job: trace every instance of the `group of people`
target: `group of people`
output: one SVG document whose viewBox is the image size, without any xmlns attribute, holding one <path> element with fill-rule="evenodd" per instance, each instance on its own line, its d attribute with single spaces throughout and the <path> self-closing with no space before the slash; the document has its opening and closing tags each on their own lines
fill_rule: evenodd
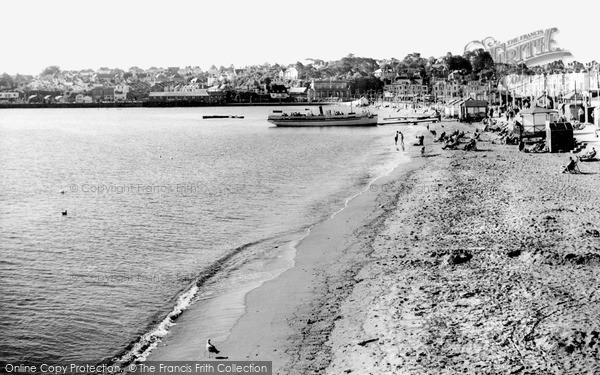
<svg viewBox="0 0 600 375">
<path fill-rule="evenodd" d="M 396 131 L 394 139 L 395 145 L 397 150 L 399 150 L 398 145 L 399 142 L 402 148 L 402 151 L 404 151 L 404 136 L 402 132 L 400 131 Z M 424 136 L 422 135 L 418 135 L 420 136 L 416 136 L 417 141 L 418 142 L 413 145 L 416 146 L 421 146 L 421 154 L 425 153 L 424 152 Z"/>
<path fill-rule="evenodd" d="M 459 146 L 461 137 L 465 137 L 465 131 L 456 130 L 447 135 L 446 132 L 442 132 L 437 138 L 435 130 L 430 130 L 434 138 L 434 142 L 444 142 L 442 149 L 455 149 Z M 477 128 L 471 137 L 468 142 L 464 145 L 463 150 L 468 151 L 477 151 L 476 141 L 480 138 L 480 133 Z M 404 134 L 400 131 L 396 131 L 394 139 L 395 146 L 399 151 L 398 144 L 400 144 L 404 152 Z M 416 146 L 421 147 L 421 154 L 425 154 L 424 135 L 416 135 L 417 142 L 413 144 Z"/>
<path fill-rule="evenodd" d="M 442 146 L 442 149 L 456 149 L 459 147 L 461 138 L 465 137 L 465 132 L 463 131 L 456 130 L 451 133 L 447 135 L 445 132 L 442 132 L 438 138 L 434 139 L 434 142 L 444 142 L 444 146 Z M 477 151 L 476 141 L 479 140 L 480 134 L 477 128 L 470 138 L 468 142 L 463 146 L 463 150 L 468 151 Z"/>
<path fill-rule="evenodd" d="M 402 132 L 398 131 L 396 131 L 395 136 L 395 145 L 397 148 L 398 151 L 398 142 L 399 140 L 402 148 L 402 151 L 404 151 L 404 144 L 403 139 L 404 141 L 404 136 Z"/>
</svg>

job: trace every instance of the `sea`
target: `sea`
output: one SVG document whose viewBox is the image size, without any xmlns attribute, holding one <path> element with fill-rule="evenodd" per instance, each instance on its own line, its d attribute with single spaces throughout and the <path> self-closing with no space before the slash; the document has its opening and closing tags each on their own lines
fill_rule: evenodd
<svg viewBox="0 0 600 375">
<path fill-rule="evenodd" d="M 307 234 L 308 228 L 327 219 L 379 177 L 388 173 L 405 158 L 394 146 L 395 127 L 278 128 L 265 120 L 274 109 L 285 111 L 319 110 L 315 107 L 276 107 L 127 108 L 65 109 L 4 109 L 0 111 L 0 314 L 0 361 L 7 363 L 108 362 L 144 356 L 168 333 L 171 325 L 192 306 L 201 311 L 206 300 L 219 295 L 220 287 L 275 276 L 261 268 Z M 233 115 L 245 118 L 203 119 L 203 115 Z M 233 269 L 244 269 L 244 277 L 234 276 Z"/>
</svg>

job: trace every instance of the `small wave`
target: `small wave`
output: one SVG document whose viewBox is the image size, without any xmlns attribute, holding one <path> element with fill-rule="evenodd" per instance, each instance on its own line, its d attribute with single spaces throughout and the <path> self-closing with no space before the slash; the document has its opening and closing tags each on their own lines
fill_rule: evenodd
<svg viewBox="0 0 600 375">
<path fill-rule="evenodd" d="M 178 296 L 177 301 L 171 311 L 160 320 L 158 324 L 152 324 L 146 333 L 142 335 L 136 340 L 129 345 L 120 353 L 116 356 L 103 362 L 106 362 L 124 368 L 132 363 L 144 361 L 152 351 L 168 333 L 170 329 L 178 318 L 189 306 L 193 304 L 198 293 L 201 287 L 227 266 L 229 266 L 233 258 L 245 250 L 288 234 L 284 233 L 271 237 L 262 239 L 242 245 L 234 249 L 216 261 L 207 268 Z"/>
<path fill-rule="evenodd" d="M 197 284 L 193 284 L 189 289 L 179 296 L 176 304 L 171 312 L 152 330 L 141 337 L 138 341 L 134 343 L 129 351 L 119 359 L 116 363 L 122 366 L 129 364 L 135 361 L 144 361 L 149 353 L 156 347 L 163 337 L 167 335 L 169 328 L 173 325 L 175 320 L 191 305 L 193 299 L 198 292 L 199 288 Z"/>
</svg>

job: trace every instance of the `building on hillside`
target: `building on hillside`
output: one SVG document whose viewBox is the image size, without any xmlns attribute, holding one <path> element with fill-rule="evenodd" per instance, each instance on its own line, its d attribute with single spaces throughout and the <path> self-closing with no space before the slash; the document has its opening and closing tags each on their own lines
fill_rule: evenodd
<svg viewBox="0 0 600 375">
<path fill-rule="evenodd" d="M 294 81 L 298 79 L 298 71 L 295 67 L 291 67 L 285 68 L 281 70 L 280 71 L 278 75 L 281 80 L 289 80 Z"/>
<path fill-rule="evenodd" d="M 111 73 L 96 73 L 96 74 L 92 76 L 92 82 L 97 83 L 103 84 L 104 83 L 113 83 L 117 81 L 119 76 Z"/>
<path fill-rule="evenodd" d="M 113 72 L 107 67 L 101 67 L 95 72 L 98 74 L 110 74 Z"/>
<path fill-rule="evenodd" d="M 531 75 L 512 74 L 505 77 L 500 86 L 503 91 L 503 95 L 511 94 L 518 98 L 534 98 L 539 96 L 545 94 L 554 99 L 555 107 L 560 103 L 567 101 L 569 96 L 573 96 L 576 93 L 583 96 L 585 102 L 591 106 L 591 102 L 596 98 L 600 98 L 600 69 L 592 69 L 590 70 L 582 70 L 578 72 L 573 72 Z"/>
<path fill-rule="evenodd" d="M 114 101 L 118 102 L 122 102 L 128 100 L 128 95 L 130 88 L 131 87 L 127 84 L 121 83 L 122 84 L 117 84 L 114 89 Z"/>
<path fill-rule="evenodd" d="M 159 84 L 152 87 L 149 96 L 150 101 L 157 102 L 189 102 L 209 104 L 219 104 L 225 102 L 225 91 L 217 88 L 203 88 L 202 85 L 196 83 L 184 85 L 179 85 L 172 83 L 170 84 Z"/>
<path fill-rule="evenodd" d="M 169 76 L 168 78 L 170 81 L 174 81 L 178 83 L 184 83 L 186 82 L 186 78 L 180 74 L 179 73 L 175 73 L 175 74 Z"/>
<path fill-rule="evenodd" d="M 454 81 L 440 80 L 434 80 L 431 85 L 432 89 L 431 93 L 434 97 L 434 101 L 439 102 L 449 102 L 458 99 L 462 98 L 464 90 L 462 85 L 459 83 Z"/>
<path fill-rule="evenodd" d="M 272 99 L 285 100 L 289 99 L 289 94 L 287 89 L 284 85 L 274 84 L 270 86 L 269 94 Z"/>
<path fill-rule="evenodd" d="M 486 101 L 490 102 L 492 99 L 491 94 L 492 90 L 491 87 L 491 83 L 486 83 L 476 80 L 468 81 L 464 88 L 465 92 L 465 96 L 478 100 Z"/>
<path fill-rule="evenodd" d="M 171 76 L 179 73 L 180 68 L 178 67 L 168 67 L 166 71 L 166 74 L 171 75 Z"/>
<path fill-rule="evenodd" d="M 78 103 L 93 103 L 94 101 L 92 97 L 81 93 L 79 94 L 77 94 L 76 97 L 75 102 Z"/>
<path fill-rule="evenodd" d="M 288 90 L 291 100 L 297 102 L 304 102 L 308 101 L 310 95 L 309 88 L 305 87 L 292 87 Z"/>
<path fill-rule="evenodd" d="M 313 80 L 311 84 L 311 89 L 315 100 L 320 101 L 342 101 L 351 99 L 349 82 L 345 80 L 333 80 Z"/>
<path fill-rule="evenodd" d="M 140 101 L 148 98 L 151 88 L 150 84 L 143 82 L 136 82 L 129 84 L 129 90 L 127 96 L 127 100 Z"/>
<path fill-rule="evenodd" d="M 429 94 L 429 89 L 427 85 L 420 84 L 413 81 L 407 81 L 403 79 L 391 84 L 384 86 L 384 97 L 388 98 L 388 100 L 395 101 L 419 101 L 424 100 L 425 96 Z"/>
<path fill-rule="evenodd" d="M 0 92 L 0 102 L 5 103 L 10 102 L 8 103 L 13 103 L 19 100 L 19 93 L 17 92 Z"/>
<path fill-rule="evenodd" d="M 90 95 L 92 98 L 94 102 L 113 102 L 114 100 L 114 87 L 95 87 L 90 91 Z"/>
</svg>

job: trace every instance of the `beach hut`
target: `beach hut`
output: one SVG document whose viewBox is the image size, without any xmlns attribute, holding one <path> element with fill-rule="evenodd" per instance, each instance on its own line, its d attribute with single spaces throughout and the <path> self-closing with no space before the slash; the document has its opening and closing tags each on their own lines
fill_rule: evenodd
<svg viewBox="0 0 600 375">
<path fill-rule="evenodd" d="M 556 110 L 554 110 L 536 106 L 531 108 L 525 109 L 520 112 L 522 120 L 522 135 L 526 137 L 532 137 L 543 136 L 546 132 L 546 121 L 555 122 L 558 114 Z"/>
<path fill-rule="evenodd" d="M 559 111 L 560 115 L 567 119 L 569 121 L 574 121 L 585 122 L 585 110 L 583 104 L 571 103 L 562 103 L 559 107 Z"/>
<path fill-rule="evenodd" d="M 554 99 L 546 94 L 544 94 L 536 98 L 534 106 L 545 108 L 551 109 L 554 108 Z"/>
<path fill-rule="evenodd" d="M 445 104 L 444 109 L 444 113 L 445 117 L 450 117 L 452 118 L 457 117 L 460 112 L 460 106 L 463 101 L 462 99 L 454 99 Z"/>
<path fill-rule="evenodd" d="M 480 100 L 476 100 L 471 98 L 469 98 L 461 103 L 460 108 L 460 112 L 459 119 L 468 121 L 472 120 L 475 121 L 479 121 L 487 116 L 488 106 L 488 102 Z"/>
<path fill-rule="evenodd" d="M 545 125 L 546 139 L 546 146 L 548 147 L 548 151 L 552 153 L 563 151 L 564 152 L 571 150 L 573 147 L 573 128 L 571 124 L 567 122 L 556 122 L 546 121 Z"/>
</svg>

